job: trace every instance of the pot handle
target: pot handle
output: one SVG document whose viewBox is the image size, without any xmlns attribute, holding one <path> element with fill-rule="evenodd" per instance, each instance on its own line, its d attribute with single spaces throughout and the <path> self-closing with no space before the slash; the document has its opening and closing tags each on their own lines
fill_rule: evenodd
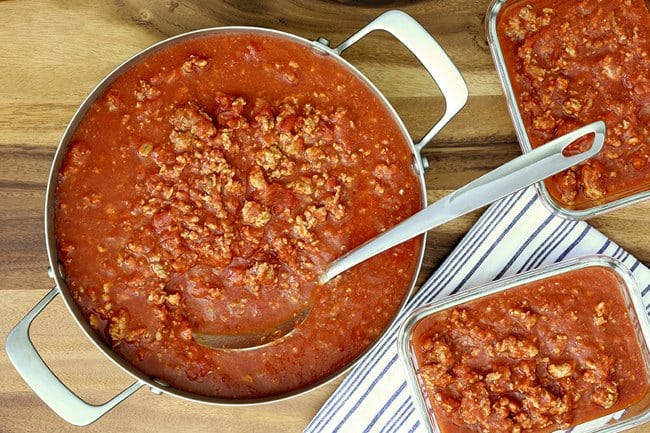
<svg viewBox="0 0 650 433">
<path fill-rule="evenodd" d="M 6 351 L 13 365 L 26 382 L 41 399 L 56 413 L 66 421 L 74 425 L 83 426 L 94 422 L 144 385 L 140 382 L 136 382 L 102 405 L 93 405 L 85 402 L 64 385 L 49 368 L 37 352 L 29 336 L 29 329 L 32 322 L 60 291 L 55 287 L 41 299 L 32 309 L 9 333 L 6 340 Z"/>
<path fill-rule="evenodd" d="M 333 50 L 338 55 L 372 31 L 381 30 L 389 32 L 414 54 L 437 84 L 445 99 L 445 112 L 435 125 L 431 128 L 415 146 L 419 152 L 460 110 L 468 100 L 468 88 L 460 72 L 436 40 L 411 16 L 399 10 L 392 10 L 384 13 L 352 35 Z"/>
</svg>

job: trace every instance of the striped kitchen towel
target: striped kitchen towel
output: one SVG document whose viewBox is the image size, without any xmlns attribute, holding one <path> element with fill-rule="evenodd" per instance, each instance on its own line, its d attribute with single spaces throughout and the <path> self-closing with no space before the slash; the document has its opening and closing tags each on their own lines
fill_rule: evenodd
<svg viewBox="0 0 650 433">
<path fill-rule="evenodd" d="M 489 207 L 446 260 L 423 285 L 407 306 L 400 318 L 416 307 L 442 297 L 504 277 L 570 258 L 596 253 L 608 255 L 620 260 L 632 270 L 643 293 L 646 307 L 650 304 L 650 270 L 628 253 L 583 221 L 569 221 L 551 214 L 541 202 L 534 188 L 530 187 L 508 196 Z M 400 320 L 398 320 L 371 351 L 357 364 L 305 429 L 307 433 L 355 432 L 424 432 L 425 428 L 413 402 L 398 357 L 396 340 Z"/>
</svg>

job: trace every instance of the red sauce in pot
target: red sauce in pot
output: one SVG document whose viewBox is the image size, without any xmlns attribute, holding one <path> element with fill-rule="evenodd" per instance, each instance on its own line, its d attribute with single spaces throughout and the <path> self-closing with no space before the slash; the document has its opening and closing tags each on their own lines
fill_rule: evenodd
<svg viewBox="0 0 650 433">
<path fill-rule="evenodd" d="M 441 432 L 545 432 L 562 429 L 630 407 L 648 394 L 649 384 L 648 372 L 635 328 L 631 320 L 622 291 L 621 282 L 615 272 L 605 267 L 591 266 L 525 284 L 439 312 L 423 319 L 413 331 L 412 341 L 419 368 L 418 374 Z"/>
<path fill-rule="evenodd" d="M 181 390 L 224 398 L 254 398 L 280 394 L 305 387 L 343 368 L 369 346 L 392 320 L 410 288 L 417 266 L 421 240 L 408 241 L 362 264 L 324 285 L 315 284 L 318 276 L 332 260 L 422 208 L 421 191 L 409 142 L 377 96 L 360 80 L 333 59 L 282 37 L 234 33 L 191 38 L 151 53 L 119 77 L 89 109 L 70 142 L 58 178 L 55 223 L 59 252 L 69 289 L 93 328 L 114 350 L 145 374 L 162 379 Z M 246 351 L 214 350 L 196 344 L 190 330 L 228 334 L 251 333 L 281 323 L 312 304 L 307 320 L 291 334 L 264 348 Z"/>
<path fill-rule="evenodd" d="M 585 124 L 598 120 L 606 121 L 607 133 L 604 148 L 597 156 L 546 181 L 550 195 L 563 206 L 572 209 L 589 208 L 650 189 L 650 48 L 650 14 L 644 0 L 525 0 L 506 3 L 498 16 L 497 27 L 500 43 L 524 125 L 532 146 L 536 147 Z M 587 140 L 576 142 L 575 147 L 584 146 Z"/>
</svg>

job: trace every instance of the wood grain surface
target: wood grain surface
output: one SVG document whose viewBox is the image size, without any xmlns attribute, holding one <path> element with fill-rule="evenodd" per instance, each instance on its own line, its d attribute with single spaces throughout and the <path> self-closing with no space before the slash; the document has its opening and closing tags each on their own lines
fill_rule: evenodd
<svg viewBox="0 0 650 433">
<path fill-rule="evenodd" d="M 43 224 L 44 194 L 50 166 L 58 141 L 73 113 L 97 82 L 117 65 L 152 43 L 183 32 L 210 26 L 237 25 L 269 27 L 312 39 L 323 35 L 336 44 L 388 8 L 400 8 L 413 16 L 439 41 L 462 72 L 469 86 L 470 98 L 466 107 L 423 151 L 432 165 L 426 175 L 429 200 L 434 200 L 520 154 L 484 35 L 484 19 L 489 0 L 402 1 L 304 0 L 242 1 L 168 1 L 120 0 L 101 2 L 86 0 L 0 0 L 0 266 L 0 335 L 5 335 L 53 285 L 48 277 Z M 255 407 L 213 407 L 157 395 L 142 389 L 83 432 L 163 432 L 174 431 L 293 432 L 302 430 L 339 383 L 340 379 L 296 399 Z M 388 35 L 376 32 L 346 52 L 344 56 L 371 79 L 397 109 L 415 138 L 419 138 L 442 112 L 443 102 L 431 80 L 410 53 Z M 59 298 L 33 323 L 32 338 L 48 364 L 70 388 L 92 402 L 101 403 L 131 383 L 129 378 L 97 351 L 81 332 Z M 61 420 L 43 404 L 19 377 L 3 350 L 0 354 L 0 432 L 54 432 L 81 431 Z M 650 202 L 591 219 L 591 224 L 650 266 Z M 431 231 L 420 283 L 439 265 L 480 215 L 478 211 Z"/>
</svg>

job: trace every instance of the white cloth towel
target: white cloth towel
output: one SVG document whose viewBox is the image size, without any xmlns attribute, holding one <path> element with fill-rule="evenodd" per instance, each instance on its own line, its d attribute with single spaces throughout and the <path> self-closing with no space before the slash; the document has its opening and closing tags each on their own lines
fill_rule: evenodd
<svg viewBox="0 0 650 433">
<path fill-rule="evenodd" d="M 608 255 L 620 260 L 631 269 L 639 285 L 646 308 L 650 302 L 650 270 L 628 253 L 584 221 L 570 221 L 554 215 L 542 204 L 532 186 L 502 199 L 489 207 L 445 261 L 423 285 L 399 316 L 403 318 L 410 310 L 433 300 L 504 277 L 567 259 L 596 253 Z M 400 322 L 398 319 L 379 342 L 352 370 L 306 428 L 305 433 L 361 432 L 426 432 L 423 422 L 413 402 L 397 352 L 396 338 Z"/>
</svg>

